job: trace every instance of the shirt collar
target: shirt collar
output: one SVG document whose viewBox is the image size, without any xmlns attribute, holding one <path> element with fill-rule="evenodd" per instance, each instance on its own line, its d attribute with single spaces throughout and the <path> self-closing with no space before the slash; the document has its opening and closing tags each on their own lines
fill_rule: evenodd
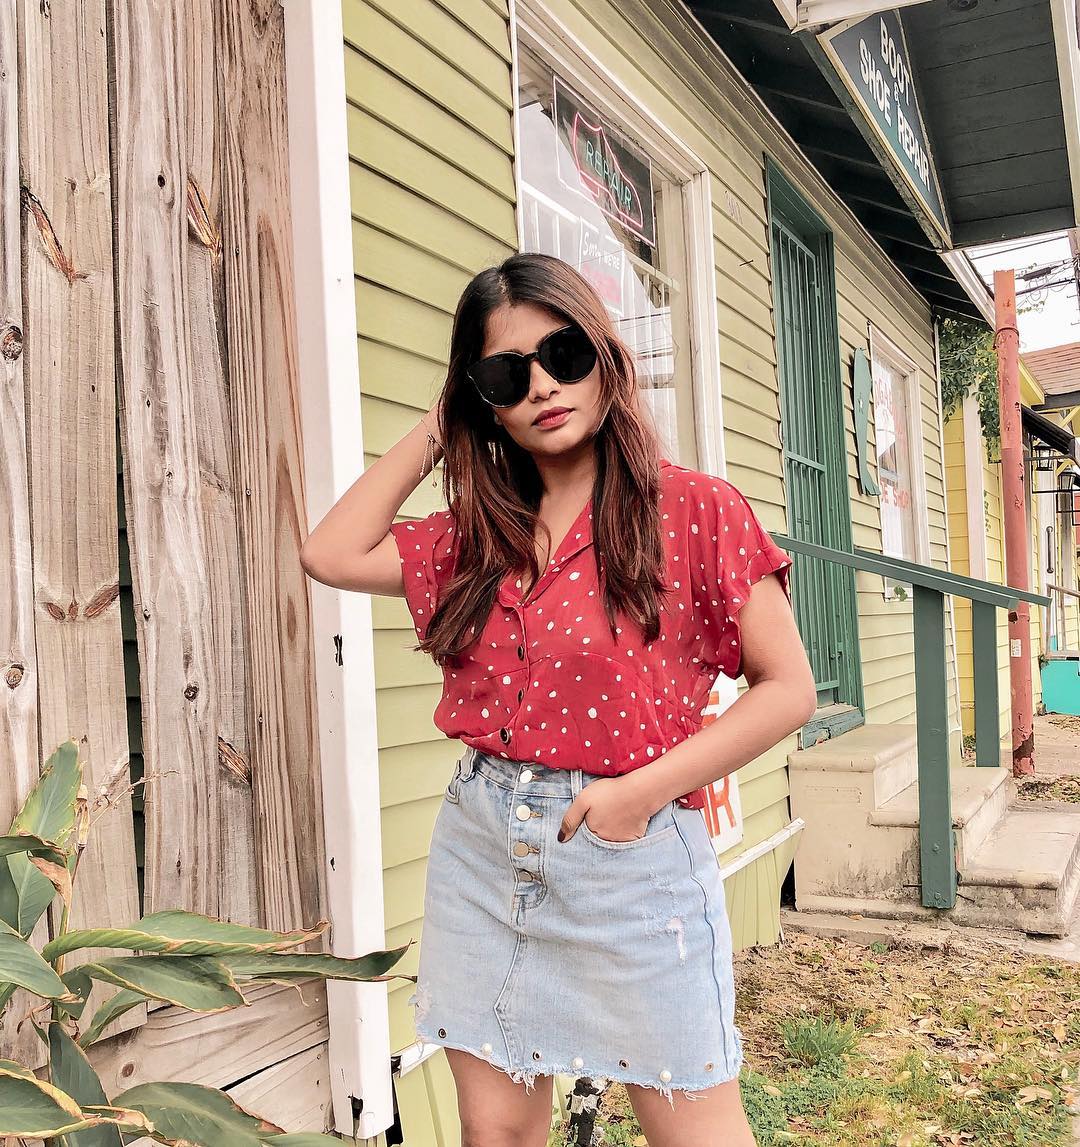
<svg viewBox="0 0 1080 1147">
<path fill-rule="evenodd" d="M 532 604 L 558 574 L 567 561 L 593 543 L 593 501 L 591 496 L 571 526 L 553 558 L 549 562 L 528 594 L 528 603 Z M 506 576 L 500 586 L 497 597 L 499 604 L 509 607 L 521 604 L 521 592 L 517 585 L 517 575 L 511 573 Z M 668 459 L 661 457 L 658 462 L 661 470 L 672 465 Z"/>
<path fill-rule="evenodd" d="M 567 561 L 593 543 L 592 517 L 593 503 L 591 495 L 559 546 L 554 556 L 543 570 L 528 595 L 528 603 L 532 604 L 559 573 Z M 511 571 L 501 583 L 498 593 L 498 602 L 504 606 L 521 605 L 521 592 L 517 584 L 518 576 Z"/>
</svg>

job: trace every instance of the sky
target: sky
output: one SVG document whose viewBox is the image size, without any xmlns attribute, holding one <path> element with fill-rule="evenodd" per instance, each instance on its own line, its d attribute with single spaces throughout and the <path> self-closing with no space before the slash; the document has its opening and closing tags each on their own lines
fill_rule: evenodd
<svg viewBox="0 0 1080 1147">
<path fill-rule="evenodd" d="M 1016 272 L 1016 283 L 1021 352 L 1080 341 L 1080 304 L 1078 300 L 1076 277 L 1067 264 L 1071 256 L 1068 232 L 1054 232 L 1046 235 L 966 249 L 967 254 L 992 293 L 994 271 L 1012 267 Z M 1039 284 L 1040 280 L 1060 285 L 1041 290 L 1022 292 Z"/>
</svg>

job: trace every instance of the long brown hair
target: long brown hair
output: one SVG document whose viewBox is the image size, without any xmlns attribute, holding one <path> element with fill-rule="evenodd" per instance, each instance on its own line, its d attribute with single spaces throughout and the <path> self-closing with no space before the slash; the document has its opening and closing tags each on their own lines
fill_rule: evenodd
<svg viewBox="0 0 1080 1147">
<path fill-rule="evenodd" d="M 440 664 L 449 664 L 483 631 L 500 584 L 510 571 L 529 570 L 531 587 L 539 575 L 534 543 L 543 484 L 534 461 L 496 421 L 464 371 L 482 356 L 488 315 L 504 304 L 536 303 L 563 320 L 577 324 L 597 347 L 600 372 L 600 417 L 595 439 L 597 470 L 592 496 L 593 536 L 605 613 L 614 639 L 617 610 L 641 627 L 645 642 L 659 635 L 659 596 L 670 588 L 665 582 L 659 506 L 661 448 L 653 426 L 640 413 L 633 353 L 617 334 L 606 307 L 587 280 L 564 260 L 537 253 L 518 253 L 476 275 L 465 288 L 455 311 L 447 376 L 442 395 L 443 491 L 455 521 L 456 567 L 443 589 L 424 641 L 417 646 Z"/>
</svg>

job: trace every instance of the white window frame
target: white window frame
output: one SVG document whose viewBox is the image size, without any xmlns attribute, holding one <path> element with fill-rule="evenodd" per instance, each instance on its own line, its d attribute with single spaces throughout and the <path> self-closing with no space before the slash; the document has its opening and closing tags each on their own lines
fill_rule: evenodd
<svg viewBox="0 0 1080 1147">
<path fill-rule="evenodd" d="M 901 375 L 906 398 L 907 436 L 910 449 L 909 464 L 911 468 L 913 531 L 916 551 L 913 556 L 896 555 L 924 565 L 931 564 L 923 434 L 921 416 L 922 403 L 921 374 L 919 367 L 901 348 L 871 323 L 868 323 L 871 371 L 875 362 L 883 362 Z M 891 579 L 887 579 L 883 596 L 886 601 L 904 601 L 888 590 Z M 875 466 L 876 462 L 877 411 L 875 407 Z"/>
<path fill-rule="evenodd" d="M 510 0 L 514 103 L 515 176 L 519 250 L 524 247 L 520 157 L 518 62 L 521 45 L 542 58 L 601 113 L 630 134 L 681 183 L 683 195 L 683 222 L 687 281 L 685 285 L 690 333 L 690 373 L 698 468 L 722 477 L 726 475 L 721 389 L 721 373 L 712 218 L 711 174 L 705 163 L 621 82 L 617 75 L 584 46 L 544 0 Z"/>
</svg>

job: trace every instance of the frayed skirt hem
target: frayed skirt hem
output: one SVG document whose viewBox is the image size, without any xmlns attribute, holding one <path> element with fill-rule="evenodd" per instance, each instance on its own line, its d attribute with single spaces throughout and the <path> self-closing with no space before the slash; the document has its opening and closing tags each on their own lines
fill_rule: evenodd
<svg viewBox="0 0 1080 1147">
<path fill-rule="evenodd" d="M 417 1036 L 425 1043 L 468 1053 L 507 1075 L 516 1083 L 525 1085 L 526 1094 L 533 1091 L 537 1077 L 561 1075 L 576 1078 L 587 1077 L 593 1079 L 658 1090 L 674 1109 L 674 1091 L 680 1091 L 688 1101 L 703 1098 L 697 1093 L 739 1078 L 741 1067 L 733 1074 L 723 1078 L 710 1077 L 704 1081 L 695 1081 L 692 1085 L 666 1084 L 656 1080 L 645 1080 L 623 1072 L 612 1073 L 605 1071 L 592 1073 L 585 1067 L 579 1068 L 564 1064 L 545 1064 L 533 1069 L 515 1069 L 479 1049 L 424 1032 L 417 1028 Z"/>
</svg>

